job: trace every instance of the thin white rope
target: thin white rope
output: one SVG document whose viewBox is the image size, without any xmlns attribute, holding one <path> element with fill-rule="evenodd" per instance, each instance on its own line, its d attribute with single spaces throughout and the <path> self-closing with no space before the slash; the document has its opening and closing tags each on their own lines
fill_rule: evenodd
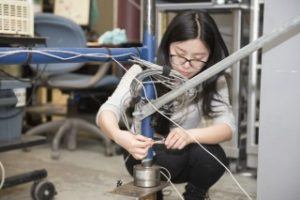
<svg viewBox="0 0 300 200">
<path fill-rule="evenodd" d="M 196 143 L 205 151 L 210 155 L 220 164 L 221 164 L 230 175 L 231 177 L 237 185 L 242 192 L 246 195 L 249 200 L 253 200 L 252 199 L 250 196 L 239 183 L 235 178 L 229 169 L 214 155 L 209 151 L 198 141 L 196 139 L 193 135 L 188 132 L 177 123 L 167 116 L 154 106 L 150 100 L 148 99 L 146 95 L 145 94 L 145 98 L 152 107 L 159 113 L 169 120 L 176 126 L 181 129 L 192 138 L 195 142 Z M 118 65 L 127 71 L 127 70 L 121 63 L 114 59 L 113 59 Z M 137 82 L 138 81 L 142 86 L 142 82 L 135 78 Z M 144 93 L 146 94 L 145 87 L 143 86 Z"/>
<path fill-rule="evenodd" d="M 184 200 L 183 196 L 181 195 L 179 191 L 176 187 L 172 182 L 171 179 L 171 175 L 169 171 L 169 170 L 164 167 L 160 166 L 161 169 L 165 170 L 168 174 L 168 176 L 164 173 L 161 171 L 159 172 L 167 179 L 167 183 L 168 181 L 172 187 L 180 198 L 183 200 Z"/>
<path fill-rule="evenodd" d="M 33 50 L 15 50 L 17 51 L 0 52 L 0 58 L 20 53 L 25 53 L 23 52 L 32 53 L 43 54 L 43 55 L 61 60 L 68 60 L 80 57 L 88 57 L 101 58 L 105 57 L 110 58 L 116 62 L 123 70 L 127 71 L 127 69 L 119 62 L 115 59 L 119 57 L 132 55 L 132 53 L 128 53 L 120 54 L 116 56 L 112 56 L 107 54 L 102 53 L 92 54 L 83 54 L 75 52 L 54 50 L 53 51 L 49 50 L 48 52 L 53 52 L 66 53 L 74 55 L 75 56 L 67 57 L 63 57 L 44 52 L 45 51 Z M 187 134 L 204 150 L 210 155 L 225 168 L 225 169 L 230 175 L 234 181 L 240 189 L 247 197 L 249 200 L 253 200 L 252 199 L 235 178 L 229 169 L 215 156 L 210 152 L 202 145 L 196 139 L 193 135 L 189 133 L 177 123 L 167 116 L 154 106 L 151 102 L 147 97 L 145 94 L 145 97 L 145 98 L 152 107 L 159 113 L 165 117 L 169 120 L 176 126 L 181 129 Z M 140 81 L 134 77 L 142 86 L 144 93 L 146 94 L 146 91 L 141 81 Z M 3 172 L 5 173 L 2 163 L 0 165 L 3 174 Z M 3 175 L 2 178 L 1 183 L 3 184 L 5 183 L 2 183 L 4 179 Z M 99 56 L 99 55 L 103 55 L 104 56 Z"/>
</svg>

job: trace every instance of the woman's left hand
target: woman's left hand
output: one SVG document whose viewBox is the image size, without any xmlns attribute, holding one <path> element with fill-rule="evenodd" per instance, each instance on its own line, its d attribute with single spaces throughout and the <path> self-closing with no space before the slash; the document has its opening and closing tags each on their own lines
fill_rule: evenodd
<svg viewBox="0 0 300 200">
<path fill-rule="evenodd" d="M 169 149 L 182 149 L 189 144 L 192 143 L 193 139 L 191 138 L 187 132 L 187 130 L 184 131 L 183 129 L 179 128 L 174 128 L 168 135 L 165 141 L 165 146 Z"/>
</svg>

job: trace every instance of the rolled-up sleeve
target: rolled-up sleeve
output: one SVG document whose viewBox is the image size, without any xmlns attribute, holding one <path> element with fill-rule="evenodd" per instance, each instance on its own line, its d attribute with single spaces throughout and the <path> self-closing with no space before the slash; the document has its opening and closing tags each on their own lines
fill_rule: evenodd
<svg viewBox="0 0 300 200">
<path fill-rule="evenodd" d="M 96 116 L 96 123 L 99 127 L 99 123 L 98 125 L 100 115 L 102 111 L 108 110 L 114 113 L 118 121 L 120 120 L 121 112 L 122 109 L 126 109 L 123 106 L 123 100 L 127 99 L 128 100 L 132 99 L 131 98 L 130 89 L 130 85 L 132 81 L 136 76 L 138 74 L 142 71 L 142 68 L 138 65 L 133 65 L 124 75 L 121 80 L 119 84 L 114 92 L 100 108 Z"/>
<path fill-rule="evenodd" d="M 229 100 L 229 94 L 226 79 L 223 75 L 217 82 L 217 90 L 218 94 L 213 97 L 218 100 L 212 100 L 212 110 L 216 112 L 217 116 L 213 119 L 213 124 L 227 123 L 226 124 L 231 128 L 232 132 L 232 134 L 236 134 L 237 129 L 236 127 L 235 118 L 233 114 L 232 107 Z"/>
</svg>

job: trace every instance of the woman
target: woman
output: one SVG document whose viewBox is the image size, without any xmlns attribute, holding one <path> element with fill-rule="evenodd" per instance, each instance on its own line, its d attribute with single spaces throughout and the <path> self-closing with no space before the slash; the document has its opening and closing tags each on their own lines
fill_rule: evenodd
<svg viewBox="0 0 300 200">
<path fill-rule="evenodd" d="M 170 171 L 173 182 L 178 183 L 187 182 L 186 189 L 183 195 L 185 199 L 192 200 L 204 199 L 207 191 L 224 174 L 224 168 L 210 155 L 201 148 L 194 140 L 195 139 L 227 166 L 228 160 L 223 150 L 218 143 L 225 141 L 230 140 L 235 130 L 234 119 L 229 102 L 228 90 L 224 74 L 218 74 L 198 86 L 198 93 L 196 98 L 182 110 L 176 113 L 171 114 L 171 117 L 175 116 L 183 119 L 180 124 L 185 130 L 175 127 L 165 118 L 160 115 L 155 115 L 155 132 L 159 135 L 166 136 L 165 144 L 162 146 L 153 145 L 154 149 L 156 153 L 154 162 L 158 165 L 165 167 Z M 177 15 L 170 23 L 162 39 L 158 52 L 157 60 L 160 65 L 164 66 L 166 72 L 171 68 L 177 71 L 182 75 L 189 79 L 218 62 L 228 55 L 228 51 L 216 25 L 214 21 L 207 13 L 199 11 L 186 11 Z M 119 128 L 118 123 L 120 117 L 121 103 L 122 99 L 130 98 L 129 88 L 132 81 L 135 76 L 142 71 L 141 67 L 134 64 L 123 77 L 118 87 L 114 93 L 100 109 L 97 116 L 97 122 L 105 134 L 126 150 L 131 155 L 126 163 L 127 168 L 132 175 L 133 169 L 133 165 L 140 163 L 140 160 L 146 157 L 148 149 L 154 144 L 152 140 L 141 135 L 135 135 L 128 131 L 124 131 Z M 210 119 L 211 123 L 208 127 L 204 125 L 204 119 Z M 193 135 L 193 138 L 188 135 Z"/>
</svg>

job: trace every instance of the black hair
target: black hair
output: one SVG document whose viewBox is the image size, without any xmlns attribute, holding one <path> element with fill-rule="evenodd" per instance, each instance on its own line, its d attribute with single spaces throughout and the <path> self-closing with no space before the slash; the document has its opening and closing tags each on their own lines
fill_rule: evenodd
<svg viewBox="0 0 300 200">
<path fill-rule="evenodd" d="M 178 14 L 170 23 L 161 41 L 157 54 L 157 63 L 170 70 L 171 66 L 170 59 L 170 45 L 174 42 L 178 42 L 193 39 L 200 39 L 208 49 L 210 54 L 206 64 L 199 73 L 207 69 L 229 55 L 228 50 L 215 22 L 211 16 L 204 11 L 198 10 L 192 10 L 188 11 L 184 11 Z M 203 116 L 210 118 L 216 117 L 217 113 L 213 111 L 211 104 L 212 100 L 221 101 L 213 97 L 218 96 L 216 85 L 217 81 L 220 76 L 225 75 L 225 73 L 220 73 L 203 82 L 201 95 L 199 93 L 194 101 L 198 101 L 201 97 L 203 100 L 202 106 Z M 162 134 L 169 132 L 169 127 L 166 131 L 166 124 L 169 124 L 165 118 L 159 114 L 154 115 L 154 127 L 156 131 Z M 166 92 L 166 90 L 160 88 L 161 84 L 158 88 L 158 93 Z"/>
</svg>

